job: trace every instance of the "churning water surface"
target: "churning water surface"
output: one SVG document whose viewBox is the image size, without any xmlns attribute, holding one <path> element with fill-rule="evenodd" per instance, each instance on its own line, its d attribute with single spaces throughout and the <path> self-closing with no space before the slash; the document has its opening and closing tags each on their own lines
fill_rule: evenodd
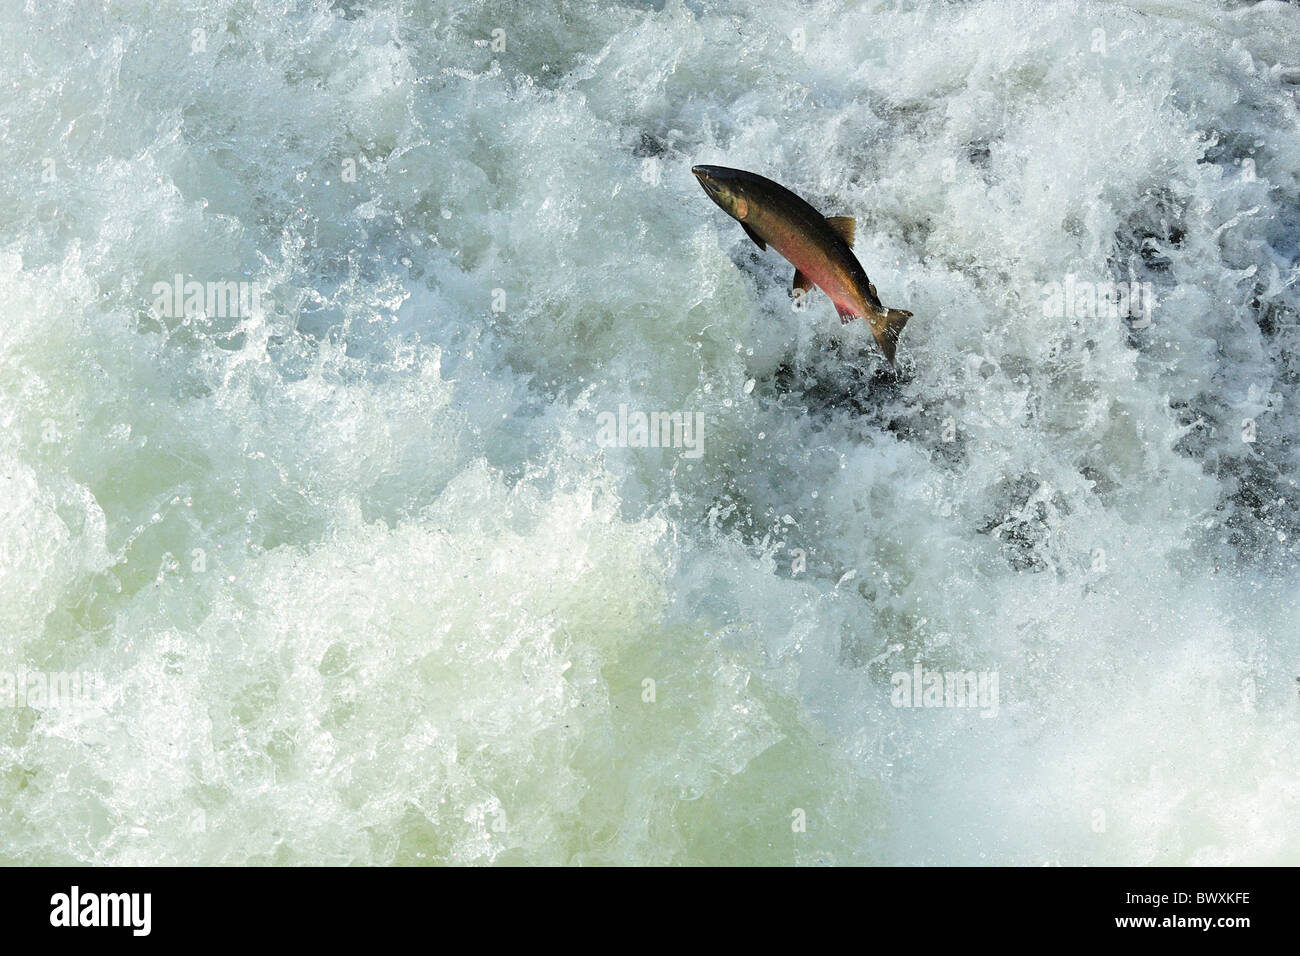
<svg viewBox="0 0 1300 956">
<path fill-rule="evenodd" d="M 386 0 L 6 0 L 0 10 L 0 853 L 4 863 L 1178 863 L 1297 863 L 1300 488 L 1300 8 L 1279 2 L 970 0 L 603 3 Z M 829 215 L 857 216 L 857 252 L 886 304 L 915 312 L 890 372 L 861 321 L 842 326 L 824 294 L 791 308 L 789 265 L 754 246 L 695 184 L 693 162 L 745 167 L 783 182 Z M 666 412 L 669 447 L 649 447 L 637 424 Z"/>
</svg>

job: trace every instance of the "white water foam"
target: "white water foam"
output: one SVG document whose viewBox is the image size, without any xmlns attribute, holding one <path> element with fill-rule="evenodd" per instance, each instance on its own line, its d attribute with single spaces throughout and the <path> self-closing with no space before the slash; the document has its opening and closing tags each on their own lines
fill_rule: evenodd
<svg viewBox="0 0 1300 956">
<path fill-rule="evenodd" d="M 1300 312 L 1300 9 L 1279 2 L 818 2 L 636 4 L 285 0 L 29 2 L 0 9 L 0 673 L 99 673 L 107 694 L 83 708 L 35 699 L 0 709 L 0 859 L 12 863 L 1298 863 L 1297 316 Z M 704 161 L 776 177 L 828 213 L 857 216 L 857 252 L 887 305 L 912 310 L 897 377 L 819 292 L 793 311 L 788 264 L 756 249 L 696 186 L 688 167 Z M 1069 279 L 1151 283 L 1151 324 L 1044 309 L 1044 286 Z M 893 706 L 892 677 L 925 669 L 998 674 L 998 709 Z M 702 454 L 598 441 L 598 418 L 619 409 L 703 415 Z M 261 283 L 268 303 L 239 315 L 160 315 L 153 288 L 182 281 Z"/>
</svg>

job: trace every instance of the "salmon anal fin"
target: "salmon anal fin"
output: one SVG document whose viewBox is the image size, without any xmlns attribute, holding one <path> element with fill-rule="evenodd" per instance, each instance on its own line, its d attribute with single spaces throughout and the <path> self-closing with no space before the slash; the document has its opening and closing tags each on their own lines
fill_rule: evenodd
<svg viewBox="0 0 1300 956">
<path fill-rule="evenodd" d="M 826 222 L 851 248 L 854 244 L 855 230 L 855 221 L 854 217 L 840 216 L 834 217 L 827 217 Z"/>
<path fill-rule="evenodd" d="M 800 271 L 796 269 L 794 274 L 793 283 L 793 289 L 797 297 L 807 293 L 813 288 L 813 283 Z"/>
<path fill-rule="evenodd" d="M 766 244 L 762 238 L 753 230 L 742 221 L 741 225 L 745 232 L 758 247 L 762 250 L 766 251 Z"/>
<path fill-rule="evenodd" d="M 840 305 L 836 302 L 836 307 L 841 319 L 842 324 L 846 324 L 851 321 L 860 317 L 859 314 L 848 308 Z"/>
</svg>

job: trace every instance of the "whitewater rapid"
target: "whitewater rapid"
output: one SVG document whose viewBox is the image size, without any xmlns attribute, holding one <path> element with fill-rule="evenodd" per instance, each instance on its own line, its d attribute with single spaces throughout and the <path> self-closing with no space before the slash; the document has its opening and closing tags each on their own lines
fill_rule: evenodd
<svg viewBox="0 0 1300 956">
<path fill-rule="evenodd" d="M 1298 864 L 1300 543 L 1300 8 L 1279 2 L 1036 0 L 591 3 L 385 0 L 12 0 L 0 5 L 0 862 L 45 864 L 478 863 Z M 914 312 L 890 373 L 861 321 L 843 326 L 824 294 L 792 308 L 788 264 L 756 248 L 695 184 L 692 163 L 738 166 L 779 180 L 828 214 L 857 216 L 857 253 L 885 303 Z M 1148 292 L 1149 314 L 1112 316 L 1093 299 L 1054 307 L 1051 290 L 1123 282 Z M 985 697 L 960 707 L 898 691 L 913 674 L 979 674 Z M 48 689 L 55 674 L 88 675 L 78 700 Z"/>
</svg>

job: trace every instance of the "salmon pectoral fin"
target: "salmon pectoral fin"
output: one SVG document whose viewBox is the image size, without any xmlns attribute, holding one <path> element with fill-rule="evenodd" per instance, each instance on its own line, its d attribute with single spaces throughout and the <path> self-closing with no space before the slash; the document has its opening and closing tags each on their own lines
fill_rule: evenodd
<svg viewBox="0 0 1300 956">
<path fill-rule="evenodd" d="M 756 232 L 743 222 L 740 222 L 741 226 L 749 237 L 761 250 L 766 251 L 766 243 Z"/>
<path fill-rule="evenodd" d="M 794 274 L 792 287 L 797 298 L 812 290 L 813 284 L 800 270 L 796 269 Z"/>
</svg>

